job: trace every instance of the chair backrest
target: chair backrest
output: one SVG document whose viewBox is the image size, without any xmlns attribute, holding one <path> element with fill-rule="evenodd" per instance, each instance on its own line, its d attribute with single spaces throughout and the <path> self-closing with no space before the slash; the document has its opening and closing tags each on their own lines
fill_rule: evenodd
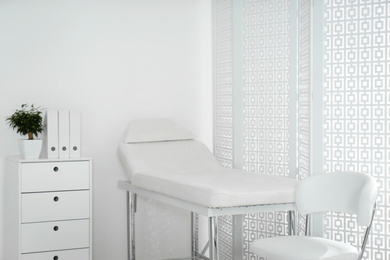
<svg viewBox="0 0 390 260">
<path fill-rule="evenodd" d="M 360 173 L 333 173 L 316 175 L 305 179 L 299 182 L 296 188 L 296 204 L 298 211 L 304 214 L 329 211 L 338 212 L 344 212 L 357 215 L 357 221 L 358 225 L 367 226 L 370 224 L 373 210 L 375 203 L 378 189 L 375 179 L 368 175 Z"/>
</svg>

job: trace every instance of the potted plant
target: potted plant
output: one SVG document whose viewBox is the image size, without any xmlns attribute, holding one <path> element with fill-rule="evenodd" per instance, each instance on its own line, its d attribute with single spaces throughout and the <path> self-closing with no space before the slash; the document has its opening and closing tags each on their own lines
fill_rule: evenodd
<svg viewBox="0 0 390 260">
<path fill-rule="evenodd" d="M 23 158 L 39 158 L 42 146 L 42 140 L 34 139 L 34 136 L 38 137 L 38 134 L 43 131 L 43 122 L 42 111 L 39 107 L 35 107 L 33 104 L 30 106 L 26 104 L 22 104 L 20 109 L 15 111 L 11 116 L 6 118 L 6 120 L 11 128 L 15 130 L 19 134 L 23 136 L 27 135 L 29 139 L 25 140 L 19 140 L 19 145 L 21 153 Z"/>
</svg>

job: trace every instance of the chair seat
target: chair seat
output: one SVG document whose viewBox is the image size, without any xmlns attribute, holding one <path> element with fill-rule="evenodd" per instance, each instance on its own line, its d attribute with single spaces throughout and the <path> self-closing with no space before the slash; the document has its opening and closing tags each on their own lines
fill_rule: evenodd
<svg viewBox="0 0 390 260">
<path fill-rule="evenodd" d="M 343 243 L 318 237 L 300 236 L 282 236 L 280 237 L 275 237 L 256 240 L 251 243 L 250 250 L 255 254 L 270 260 L 326 260 L 356 260 L 358 256 L 358 251 L 356 247 Z"/>
</svg>

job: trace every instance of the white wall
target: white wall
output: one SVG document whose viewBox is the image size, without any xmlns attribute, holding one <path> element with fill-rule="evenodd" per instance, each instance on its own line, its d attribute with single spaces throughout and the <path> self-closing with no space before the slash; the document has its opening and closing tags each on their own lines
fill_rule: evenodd
<svg viewBox="0 0 390 260">
<path fill-rule="evenodd" d="M 0 8 L 0 120 L 4 119 L 23 103 L 33 103 L 47 109 L 72 109 L 82 111 L 82 142 L 83 154 L 93 158 L 94 260 L 126 259 L 125 193 L 117 189 L 117 181 L 127 179 L 117 157 L 117 147 L 120 137 L 128 122 L 133 119 L 163 117 L 173 119 L 191 130 L 211 148 L 212 144 L 212 77 L 211 0 L 108 0 L 104 1 L 36 0 L 32 1 L 12 0 L 1 0 Z M 189 239 L 183 237 L 189 235 L 187 228 L 179 234 L 173 243 L 174 232 L 187 226 L 188 213 L 153 203 L 144 203 L 137 218 L 145 227 L 137 230 L 138 242 L 138 256 L 145 258 L 182 255 L 190 249 Z M 2 191 L 6 156 L 18 154 L 17 142 L 19 138 L 4 122 L 0 124 L 0 189 Z M 2 254 L 5 237 L 0 231 L 0 260 L 6 260 Z M 143 236 L 144 231 L 153 231 L 150 237 Z M 4 201 L 0 200 L 0 210 L 3 214 Z M 166 224 L 162 224 L 160 218 L 166 218 Z M 0 213 L 0 224 L 4 216 Z"/>
</svg>

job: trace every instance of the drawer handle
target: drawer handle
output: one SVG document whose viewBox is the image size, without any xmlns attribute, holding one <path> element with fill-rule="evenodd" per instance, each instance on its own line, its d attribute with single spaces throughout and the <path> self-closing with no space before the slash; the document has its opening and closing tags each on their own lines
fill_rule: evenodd
<svg viewBox="0 0 390 260">
<path fill-rule="evenodd" d="M 60 258 L 58 256 L 54 256 L 53 259 L 54 260 L 58 260 Z"/>
<path fill-rule="evenodd" d="M 59 229 L 59 227 L 58 226 L 54 226 L 53 230 L 56 231 L 60 230 Z"/>
<path fill-rule="evenodd" d="M 56 196 L 52 199 L 56 202 L 60 199 L 58 198 L 60 197 Z"/>
<path fill-rule="evenodd" d="M 54 167 L 53 170 L 54 172 L 58 172 L 59 168 L 58 167 Z"/>
</svg>

